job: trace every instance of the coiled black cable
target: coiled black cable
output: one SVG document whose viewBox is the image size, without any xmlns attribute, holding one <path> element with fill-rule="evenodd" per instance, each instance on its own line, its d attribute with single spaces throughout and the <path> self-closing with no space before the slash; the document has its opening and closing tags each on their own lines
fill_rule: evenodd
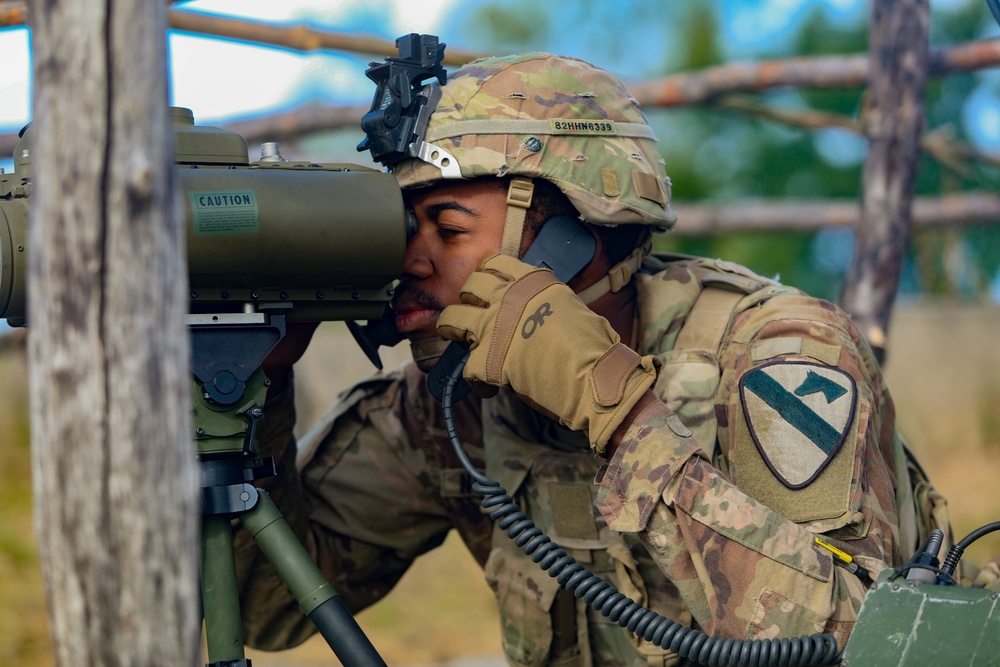
<svg viewBox="0 0 1000 667">
<path fill-rule="evenodd" d="M 467 457 L 458 436 L 454 417 L 453 394 L 468 358 L 468 352 L 449 374 L 442 393 L 443 415 L 448 436 L 462 465 L 474 480 L 473 490 L 486 496 L 481 507 L 492 510 L 489 515 L 525 553 L 564 588 L 585 601 L 601 614 L 649 642 L 700 664 L 712 667 L 783 667 L 836 664 L 840 662 L 836 641 L 831 635 L 821 634 L 773 640 L 748 640 L 716 638 L 662 616 L 627 597 L 610 584 L 587 570 L 540 530 L 528 516 L 524 514 L 502 486 L 479 472 Z"/>
</svg>

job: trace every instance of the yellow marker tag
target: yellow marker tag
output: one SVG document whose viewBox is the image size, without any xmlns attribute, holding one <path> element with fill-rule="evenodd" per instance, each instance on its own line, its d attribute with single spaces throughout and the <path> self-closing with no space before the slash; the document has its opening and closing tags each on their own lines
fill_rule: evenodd
<svg viewBox="0 0 1000 667">
<path fill-rule="evenodd" d="M 828 550 L 846 563 L 854 562 L 852 556 L 830 544 L 824 541 L 818 537 L 814 537 L 816 544 Z"/>
</svg>

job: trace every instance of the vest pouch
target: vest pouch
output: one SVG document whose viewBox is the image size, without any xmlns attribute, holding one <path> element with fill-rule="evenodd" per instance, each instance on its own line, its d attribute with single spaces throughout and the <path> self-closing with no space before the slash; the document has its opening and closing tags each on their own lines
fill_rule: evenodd
<svg viewBox="0 0 1000 667">
<path fill-rule="evenodd" d="M 559 584 L 521 552 L 506 536 L 503 530 L 494 527 L 494 546 L 485 565 L 486 580 L 496 593 L 500 612 L 502 644 L 509 664 L 521 667 L 538 667 L 549 664 L 550 649 L 553 637 L 552 606 L 559 588 Z M 584 667 L 584 663 L 578 662 L 574 666 Z"/>
<path fill-rule="evenodd" d="M 719 364 L 714 354 L 705 350 L 691 349 L 675 349 L 656 356 L 662 364 L 653 388 L 654 394 L 680 417 L 685 426 L 692 431 L 697 443 L 709 457 L 713 457 L 717 436 L 717 421 L 715 409 L 715 400 L 720 380 Z"/>
<path fill-rule="evenodd" d="M 494 528 L 493 548 L 486 565 L 487 580 L 497 594 L 500 610 L 503 645 L 508 661 L 516 665 L 565 665 L 573 667 L 590 667 L 594 664 L 647 665 L 646 658 L 636 651 L 630 633 L 602 618 L 608 627 L 593 625 L 598 613 L 592 617 L 585 602 L 562 590 L 558 583 L 529 558 L 498 528 Z M 587 569 L 617 586 L 616 564 L 608 549 L 619 543 L 619 537 L 608 526 L 594 505 L 597 488 L 593 482 L 602 462 L 588 450 L 570 452 L 547 449 L 537 454 L 515 497 L 520 507 L 542 531 Z"/>
<path fill-rule="evenodd" d="M 659 591 L 667 595 L 655 596 L 655 591 L 649 589 L 642 575 L 640 566 L 633 554 L 645 553 L 645 549 L 634 535 L 622 535 L 607 550 L 615 569 L 615 584 L 619 591 L 627 597 L 669 618 L 690 627 L 693 619 L 674 587 L 668 582 L 658 582 L 659 576 L 651 580 L 670 590 Z M 673 667 L 682 663 L 680 656 L 670 651 L 643 640 L 633 633 L 623 631 L 621 627 L 592 608 L 587 608 L 592 646 L 596 647 L 596 664 L 630 664 L 620 662 L 620 656 L 636 654 L 632 664 L 643 667 Z M 656 601 L 673 603 L 667 609 Z M 631 550 L 626 541 L 634 542 Z M 612 655 L 599 655 L 602 650 Z M 652 565 L 655 569 L 655 564 L 648 562 L 646 566 Z M 652 597 L 664 598 L 655 601 Z"/>
</svg>

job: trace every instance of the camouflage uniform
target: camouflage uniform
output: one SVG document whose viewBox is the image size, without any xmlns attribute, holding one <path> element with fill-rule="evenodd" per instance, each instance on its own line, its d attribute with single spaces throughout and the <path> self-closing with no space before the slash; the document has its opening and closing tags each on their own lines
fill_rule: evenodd
<svg viewBox="0 0 1000 667">
<path fill-rule="evenodd" d="M 844 313 L 830 305 L 721 261 L 649 259 L 635 279 L 638 307 L 636 352 L 655 357 L 660 369 L 653 390 L 673 412 L 668 418 L 639 416 L 608 463 L 592 452 L 586 438 L 531 410 L 507 390 L 485 401 L 470 396 L 457 406 L 458 431 L 472 461 L 506 488 L 538 525 L 587 567 L 659 613 L 717 636 L 748 638 L 831 632 L 843 646 L 864 595 L 867 583 L 834 564 L 831 554 L 812 540 L 819 533 L 873 573 L 909 554 L 919 534 L 909 528 L 901 539 L 897 507 L 914 516 L 906 459 L 894 428 L 893 406 L 870 350 Z M 642 643 L 564 592 L 485 517 L 445 434 L 439 404 L 429 396 L 424 375 L 412 366 L 359 384 L 299 443 L 299 474 L 270 481 L 275 499 L 351 609 L 358 610 L 386 594 L 416 557 L 439 545 L 453 527 L 459 532 L 498 596 L 506 656 L 513 665 L 674 665 L 679 658 Z M 475 63 L 452 76 L 426 132 L 436 163 L 411 160 L 393 168 L 403 187 L 421 187 L 447 179 L 497 175 L 548 179 L 560 188 L 589 223 L 671 226 L 670 186 L 644 118 L 619 82 L 584 62 L 538 54 Z M 237 540 L 248 644 L 275 649 L 297 644 L 314 631 L 284 587 L 242 533 Z M 262 446 L 294 471 L 295 445 L 288 437 L 294 418 L 291 393 L 271 398 L 261 435 Z M 618 265 L 606 279 L 613 291 L 631 282 L 634 267 Z M 565 118 L 610 119 L 613 123 L 562 123 Z M 928 486 L 921 498 L 939 499 Z"/>
<path fill-rule="evenodd" d="M 483 401 L 469 397 L 458 406 L 460 435 L 472 460 L 508 489 L 532 518 L 579 561 L 660 613 L 723 637 L 773 637 L 831 631 L 843 645 L 863 597 L 867 583 L 833 564 L 831 554 L 813 544 L 816 533 L 854 556 L 870 573 L 901 561 L 896 508 L 893 406 L 871 353 L 845 315 L 834 306 L 757 277 L 732 265 L 701 260 L 648 264 L 659 272 L 638 275 L 640 353 L 656 355 L 661 365 L 654 392 L 680 416 L 680 421 L 637 420 L 607 466 L 591 452 L 585 439 L 532 411 L 507 392 Z M 399 372 L 358 384 L 300 444 L 301 477 L 287 479 L 275 492 L 288 517 L 351 608 L 359 609 L 384 596 L 416 557 L 440 544 L 454 527 L 483 568 L 501 606 L 505 652 L 512 664 L 676 664 L 658 648 L 639 645 L 629 634 L 568 598 L 483 515 L 445 435 L 439 405 L 428 393 L 423 375 L 411 363 Z M 749 371 L 777 362 L 803 362 L 841 369 L 856 381 L 857 395 L 842 445 L 813 482 L 795 491 L 778 482 L 755 445 L 742 406 L 739 382 Z M 249 643 L 274 648 L 296 644 L 313 631 L 265 563 L 260 562 L 244 587 Z M 704 286 L 721 279 L 742 281 L 734 316 L 718 350 L 674 347 Z M 291 403 L 287 395 L 270 408 L 271 434 L 289 428 Z M 283 459 L 291 467 L 292 446 L 285 446 Z"/>
</svg>

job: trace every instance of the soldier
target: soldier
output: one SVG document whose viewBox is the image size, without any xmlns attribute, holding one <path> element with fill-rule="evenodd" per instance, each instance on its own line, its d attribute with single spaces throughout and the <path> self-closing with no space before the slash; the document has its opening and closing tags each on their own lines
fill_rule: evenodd
<svg viewBox="0 0 1000 667">
<path fill-rule="evenodd" d="M 498 596 L 506 657 L 512 665 L 680 665 L 678 656 L 637 639 L 560 588 L 484 515 L 444 431 L 439 403 L 429 394 L 425 377 L 450 339 L 469 343 L 473 352 L 463 374 L 477 392 L 456 405 L 459 433 L 474 464 L 503 485 L 540 527 L 580 562 L 629 596 L 668 617 L 722 638 L 770 638 L 829 632 L 844 646 L 873 573 L 903 562 L 934 525 L 918 517 L 944 514 L 943 499 L 917 513 L 910 492 L 917 469 L 895 432 L 893 404 L 869 346 L 840 309 L 724 261 L 650 255 L 651 233 L 674 225 L 670 186 L 652 129 L 619 80 L 583 61 L 541 54 L 479 60 L 452 74 L 427 128 L 428 160 L 407 160 L 392 168 L 420 225 L 407 247 L 401 283 L 394 299 L 395 324 L 411 343 L 415 363 L 356 385 L 299 444 L 296 467 L 290 366 L 302 349 L 273 354 L 265 368 L 274 382 L 261 447 L 284 463 L 287 474 L 269 483 L 276 501 L 353 611 L 384 596 L 416 557 L 439 545 L 452 528 L 459 532 Z M 248 643 L 272 650 L 296 645 L 314 631 L 282 584 L 242 534 L 237 541 Z M 518 260 L 547 221 L 562 214 L 583 220 L 597 247 L 593 259 L 566 284 Z M 854 559 L 850 567 L 833 555 L 837 548 Z"/>
</svg>

